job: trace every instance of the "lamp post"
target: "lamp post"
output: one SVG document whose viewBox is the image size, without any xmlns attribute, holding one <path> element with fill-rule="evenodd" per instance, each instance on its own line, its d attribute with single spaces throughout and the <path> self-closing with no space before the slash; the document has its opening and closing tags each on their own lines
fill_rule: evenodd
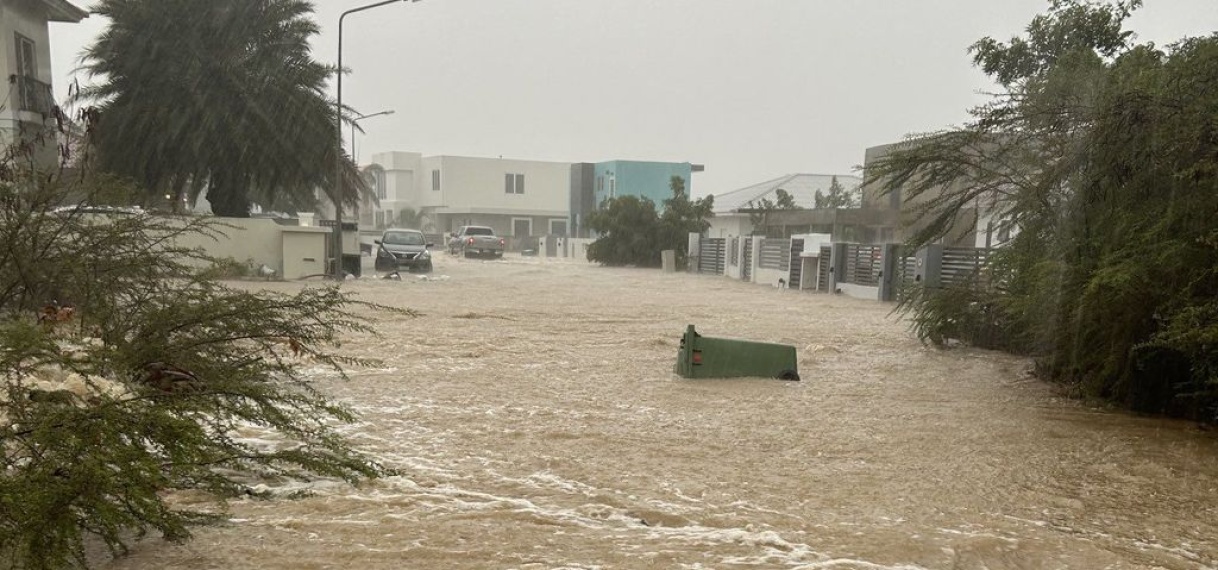
<svg viewBox="0 0 1218 570">
<path fill-rule="evenodd" d="M 372 117 L 395 114 L 394 110 L 390 109 L 374 113 L 358 116 L 351 121 L 351 139 L 352 159 L 358 166 L 358 159 L 356 147 L 356 127 L 358 122 Z"/>
<path fill-rule="evenodd" d="M 336 116 L 337 134 L 339 145 L 336 153 L 334 191 L 333 200 L 335 208 L 335 226 L 333 232 L 332 246 L 334 260 L 333 277 L 338 281 L 344 280 L 345 276 L 342 265 L 343 260 L 342 229 L 343 167 L 343 161 L 342 150 L 344 146 L 342 136 L 342 116 L 343 112 L 342 97 L 343 67 L 342 55 L 343 25 L 346 17 L 351 14 L 398 2 L 416 2 L 420 0 L 383 0 L 377 2 L 348 10 L 342 13 L 339 18 L 336 93 Z"/>
</svg>

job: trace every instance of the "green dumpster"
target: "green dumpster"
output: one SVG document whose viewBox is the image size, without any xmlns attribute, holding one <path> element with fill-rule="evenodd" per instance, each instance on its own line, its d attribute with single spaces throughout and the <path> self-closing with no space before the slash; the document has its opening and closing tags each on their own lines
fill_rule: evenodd
<svg viewBox="0 0 1218 570">
<path fill-rule="evenodd" d="M 799 380 L 795 347 L 786 345 L 702 336 L 695 331 L 694 325 L 689 325 L 681 340 L 675 372 L 685 378 L 767 377 L 788 380 Z"/>
</svg>

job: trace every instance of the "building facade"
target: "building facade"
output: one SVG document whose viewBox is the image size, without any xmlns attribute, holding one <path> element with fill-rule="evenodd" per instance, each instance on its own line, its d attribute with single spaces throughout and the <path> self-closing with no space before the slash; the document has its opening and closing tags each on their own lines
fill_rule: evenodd
<svg viewBox="0 0 1218 570">
<path fill-rule="evenodd" d="M 714 204 L 715 216 L 707 233 L 708 237 L 722 237 L 750 235 L 784 238 L 802 234 L 830 234 L 835 241 L 867 243 L 882 243 L 892 240 L 894 233 L 894 215 L 890 210 L 867 207 L 855 208 L 816 208 L 816 195 L 828 196 L 835 179 L 845 193 L 858 196 L 861 191 L 862 178 L 850 175 L 790 174 L 716 196 Z M 777 203 L 780 189 L 793 198 L 796 209 L 765 211 L 758 207 L 765 201 Z"/>
<path fill-rule="evenodd" d="M 906 141 L 867 148 L 865 152 L 863 196 L 863 208 L 882 209 L 894 212 L 895 218 L 892 242 L 906 242 L 929 223 L 921 215 L 922 208 L 930 201 L 948 191 L 957 192 L 967 187 L 965 180 L 924 192 L 916 196 L 911 195 L 907 188 L 897 187 L 887 192 L 883 191 L 883 181 L 870 174 L 870 165 L 897 150 L 917 145 L 918 141 Z M 948 246 L 986 247 L 999 245 L 1014 235 L 1010 223 L 999 213 L 983 207 L 976 200 L 971 206 L 962 208 L 956 214 L 955 221 L 938 242 Z"/>
<path fill-rule="evenodd" d="M 47 127 L 53 122 L 57 109 L 51 85 L 54 77 L 51 65 L 49 22 L 63 22 L 76 23 L 87 17 L 88 13 L 65 0 L 0 0 L 0 75 L 5 81 L 5 95 L 0 98 L 0 149 L 8 149 L 15 145 L 24 145 L 39 167 L 50 167 L 56 165 L 58 142 L 53 131 Z"/>
<path fill-rule="evenodd" d="M 704 171 L 704 166 L 686 162 L 682 163 L 641 161 L 614 160 L 596 163 L 579 163 L 572 166 L 570 207 L 572 235 L 579 237 L 590 237 L 585 222 L 587 215 L 594 211 L 606 200 L 627 195 L 650 199 L 655 203 L 657 210 L 662 209 L 664 200 L 671 198 L 671 181 L 674 176 L 683 180 L 687 195 L 692 195 L 692 173 Z"/>
<path fill-rule="evenodd" d="M 454 156 L 423 157 L 420 153 L 404 152 L 374 154 L 372 165 L 365 169 L 380 201 L 379 205 L 367 204 L 361 209 L 360 222 L 365 227 L 400 227 L 411 224 L 428 233 L 445 233 L 454 231 L 464 225 L 483 225 L 493 227 L 498 235 L 512 238 L 519 247 L 529 238 L 548 234 L 567 235 L 571 181 L 571 163 Z M 403 219 L 402 211 L 417 213 L 416 220 Z"/>
</svg>

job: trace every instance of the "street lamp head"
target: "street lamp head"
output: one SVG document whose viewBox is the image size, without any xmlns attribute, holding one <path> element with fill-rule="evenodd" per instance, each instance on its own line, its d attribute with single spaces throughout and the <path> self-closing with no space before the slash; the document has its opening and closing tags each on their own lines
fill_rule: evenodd
<svg viewBox="0 0 1218 570">
<path fill-rule="evenodd" d="M 350 120 L 354 123 L 361 121 L 365 119 L 374 117 L 378 116 L 391 115 L 395 113 L 395 110 L 392 109 L 364 115 L 360 115 Z"/>
</svg>

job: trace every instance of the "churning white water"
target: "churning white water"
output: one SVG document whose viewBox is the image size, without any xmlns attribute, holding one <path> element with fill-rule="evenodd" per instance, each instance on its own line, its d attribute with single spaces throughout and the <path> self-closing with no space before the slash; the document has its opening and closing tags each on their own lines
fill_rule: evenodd
<svg viewBox="0 0 1218 570">
<path fill-rule="evenodd" d="M 283 500 L 233 502 L 228 525 L 197 530 L 195 541 L 180 546 L 149 539 L 106 568 L 445 569 L 735 569 L 1142 568 L 1197 569 L 1218 567 L 1218 441 L 1190 424 L 1105 411 L 1057 396 L 1053 389 L 1028 377 L 1023 360 L 987 351 L 924 349 L 890 313 L 891 305 L 749 285 L 727 279 L 518 258 L 494 263 L 439 257 L 433 276 L 399 281 L 364 279 L 343 285 L 368 300 L 421 310 L 424 317 L 379 321 L 380 339 L 352 338 L 341 350 L 382 360 L 376 368 L 353 370 L 350 382 L 318 372 L 317 385 L 357 409 L 361 421 L 345 429 L 356 445 L 405 475 L 354 487 L 330 481 L 271 489 Z M 704 334 L 797 345 L 802 383 L 764 379 L 686 380 L 672 375 L 678 340 L 688 323 Z M 303 487 L 312 493 L 305 498 L 287 498 Z M 276 441 L 253 431 L 242 436 Z M 300 284 L 271 284 L 288 291 Z"/>
</svg>

